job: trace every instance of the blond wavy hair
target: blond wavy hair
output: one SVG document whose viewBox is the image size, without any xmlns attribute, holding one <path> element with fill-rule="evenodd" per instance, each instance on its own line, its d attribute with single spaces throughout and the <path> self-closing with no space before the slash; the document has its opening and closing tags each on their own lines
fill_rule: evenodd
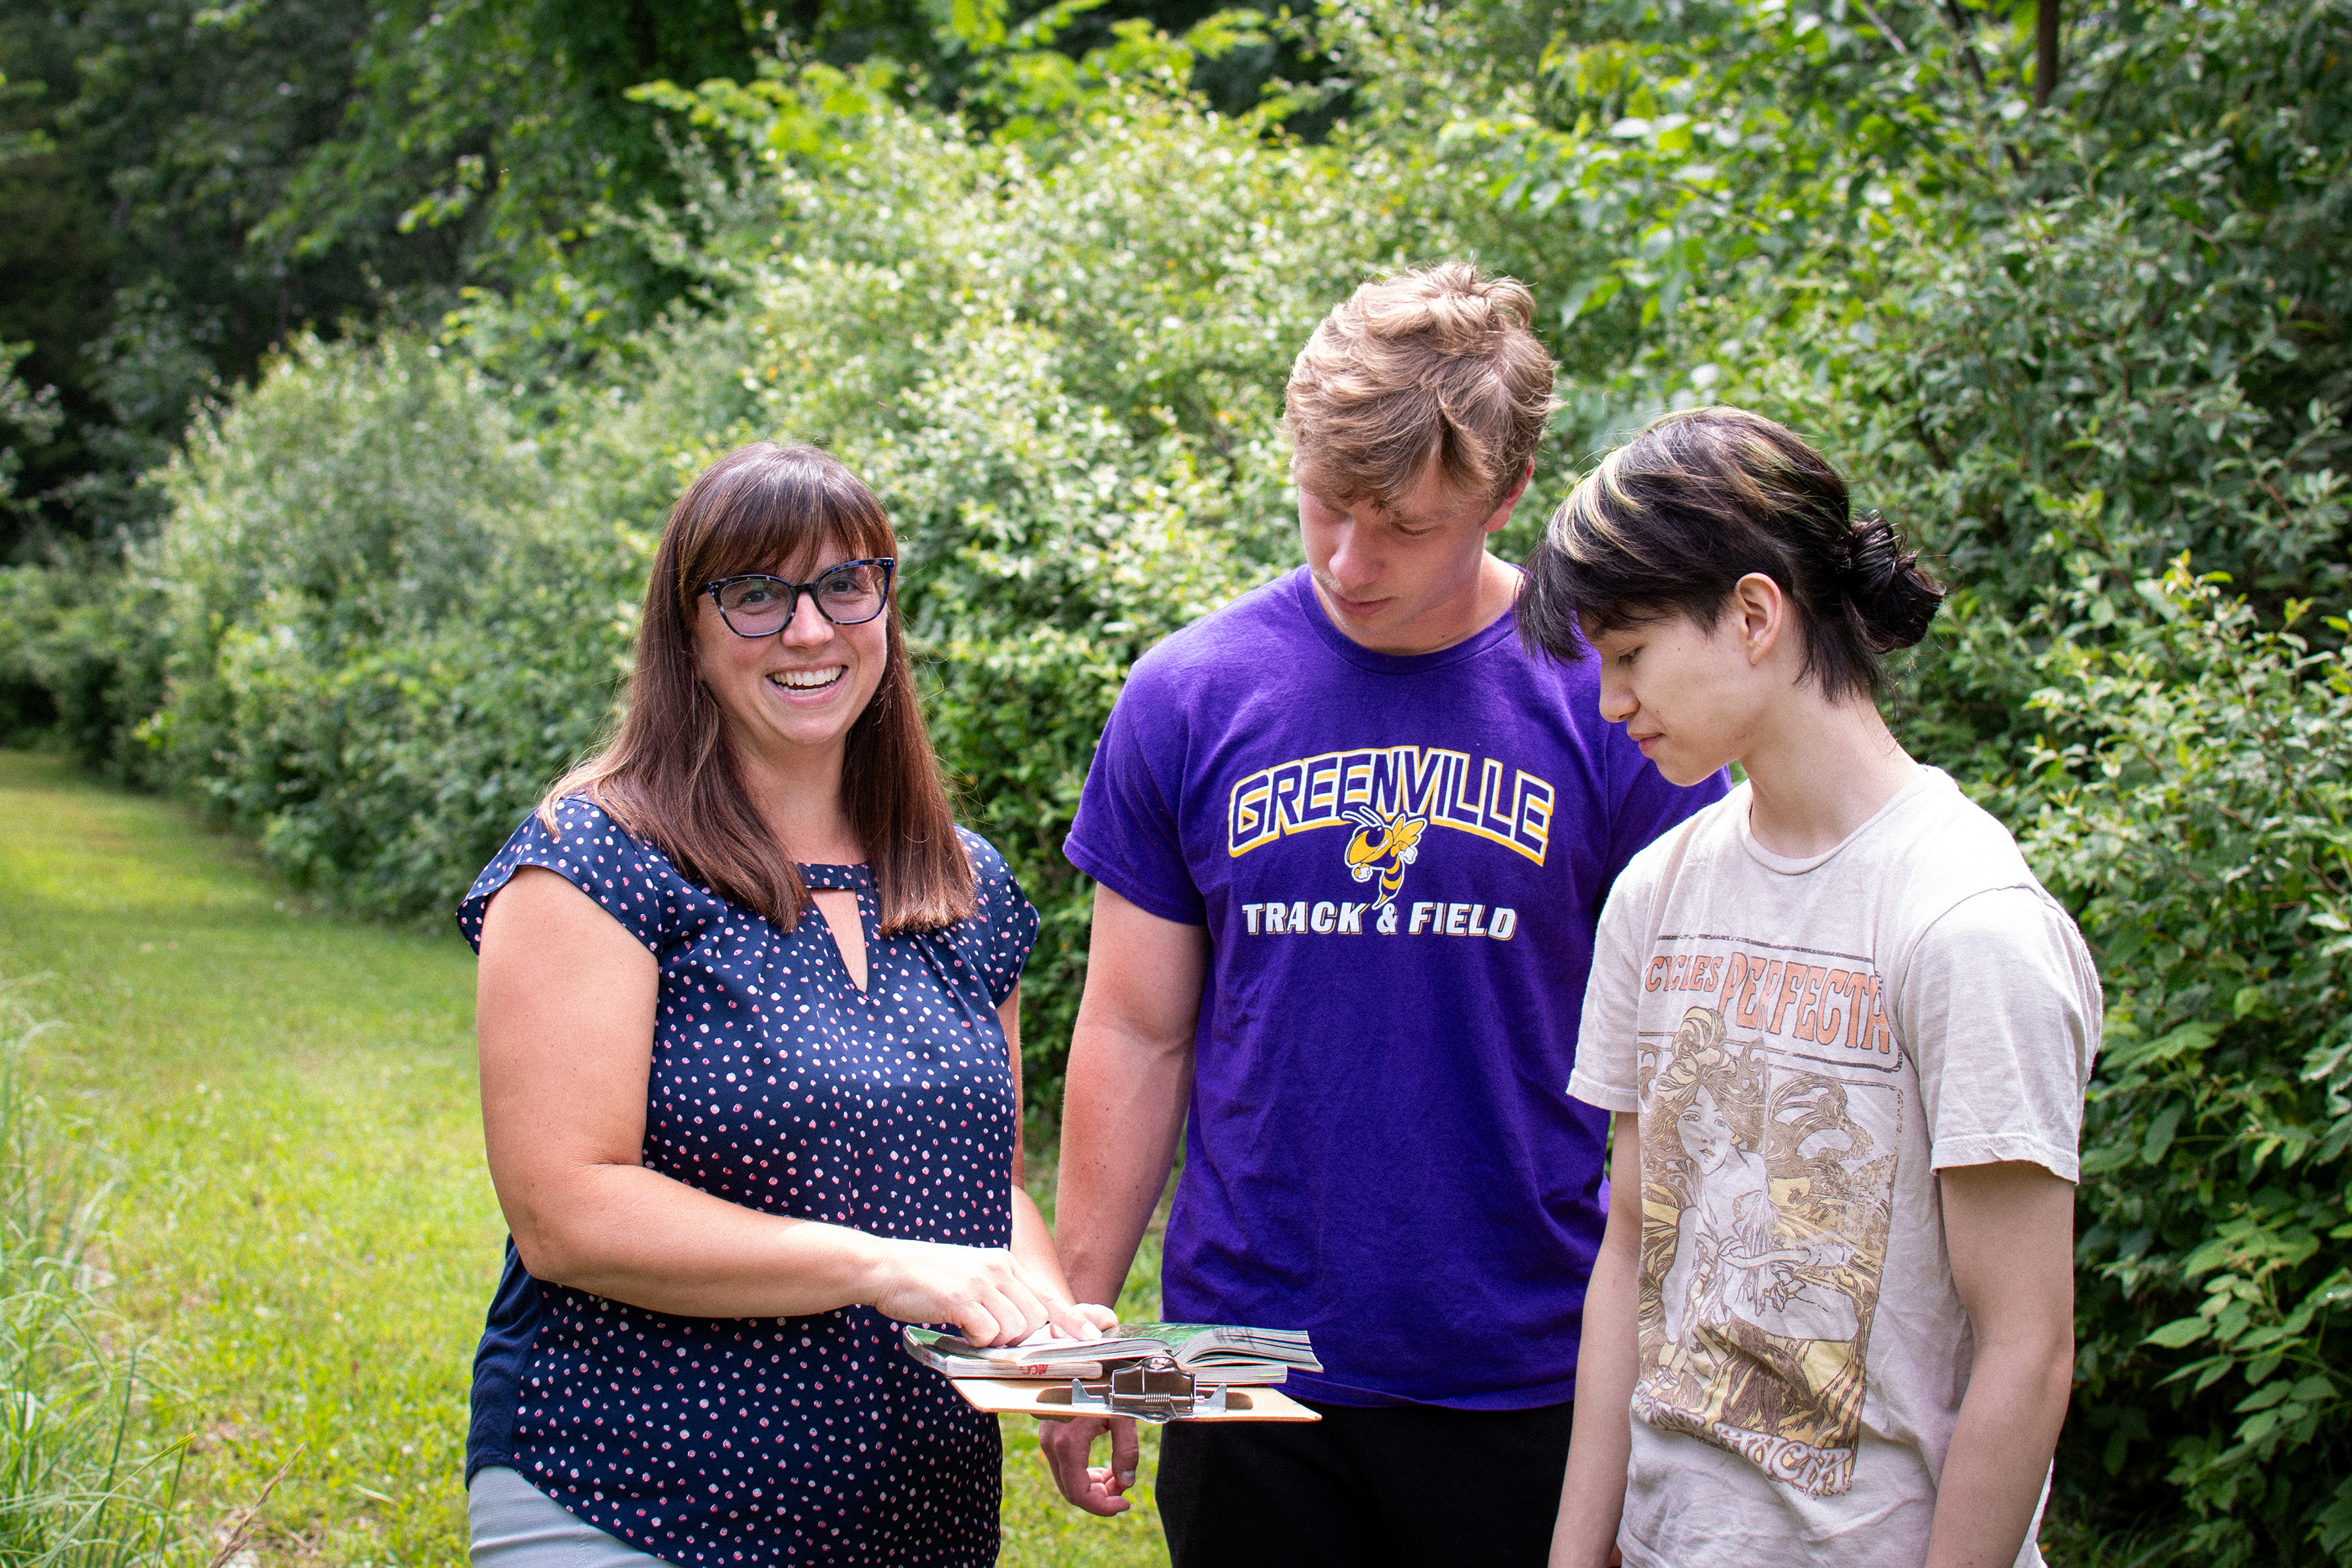
<svg viewBox="0 0 2352 1568">
<path fill-rule="evenodd" d="M 1285 427 L 1294 445 L 1293 477 L 1299 485 L 1330 500 L 1394 510 L 1433 461 L 1451 488 L 1499 502 L 1525 474 L 1554 408 L 1555 363 L 1532 331 L 1533 299 L 1516 279 L 1487 277 L 1467 262 L 1453 261 L 1365 283 L 1321 322 L 1297 357 L 1286 390 Z"/>
</svg>

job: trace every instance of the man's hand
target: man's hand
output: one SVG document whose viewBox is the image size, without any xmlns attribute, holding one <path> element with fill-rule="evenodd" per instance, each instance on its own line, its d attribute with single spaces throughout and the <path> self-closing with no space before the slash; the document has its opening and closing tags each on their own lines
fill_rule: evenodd
<svg viewBox="0 0 2352 1568">
<path fill-rule="evenodd" d="M 1134 1506 L 1123 1494 L 1137 1479 L 1139 1444 L 1135 1420 L 1125 1417 L 1079 1417 L 1041 1421 L 1038 1442 L 1057 1486 L 1066 1499 L 1090 1513 L 1111 1517 Z M 1110 1465 L 1100 1468 L 1090 1464 L 1094 1442 L 1108 1431 L 1111 1438 Z"/>
<path fill-rule="evenodd" d="M 1056 1241 L 1073 1294 L 1079 1302 L 1115 1302 L 1172 1164 L 1190 1087 L 1192 1040 L 1207 973 L 1206 930 L 1157 918 L 1105 887 L 1097 889 L 1087 982 L 1068 1057 L 1055 1221 Z M 1064 1497 L 1091 1513 L 1111 1516 L 1133 1506 L 1122 1495 L 1135 1481 L 1139 1445 L 1132 1418 L 1049 1421 L 1040 1430 L 1040 1445 Z M 1093 1442 L 1108 1428 L 1111 1436 L 1110 1465 L 1091 1466 Z"/>
</svg>

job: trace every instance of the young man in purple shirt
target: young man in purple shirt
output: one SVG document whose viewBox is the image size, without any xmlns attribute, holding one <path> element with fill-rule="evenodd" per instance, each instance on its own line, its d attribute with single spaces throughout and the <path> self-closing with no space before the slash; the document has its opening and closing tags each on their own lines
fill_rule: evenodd
<svg viewBox="0 0 2352 1568">
<path fill-rule="evenodd" d="M 1057 1215 L 1058 1246 L 1078 1300 L 1114 1304 L 1183 1134 L 1186 1157 L 1162 1255 L 1165 1317 L 1309 1331 L 1326 1371 L 1286 1385 L 1324 1416 L 1317 1425 L 1173 1424 L 1164 1436 L 1156 1492 L 1175 1565 L 1543 1562 L 1564 1472 L 1583 1293 L 1601 1236 L 1605 1118 L 1565 1095 L 1596 919 L 1612 880 L 1640 847 L 1724 790 L 1673 788 L 1598 711 L 1594 665 L 1551 665 L 1522 648 L 1511 611 L 1520 574 L 1485 548 L 1522 495 L 1552 403 L 1553 363 L 1531 333 L 1528 290 L 1456 262 L 1366 285 L 1322 323 L 1296 363 L 1286 399 L 1307 565 L 1176 634 L 1139 660 L 1099 746 L 1065 852 L 1098 883 L 1087 984 L 1068 1062 Z M 1041 1439 L 1064 1494 L 1095 1513 L 1123 1511 L 1138 1453 L 1131 1422 L 1116 1423 L 1108 1467 L 1089 1466 L 1102 1421 L 1046 1425 Z"/>
</svg>

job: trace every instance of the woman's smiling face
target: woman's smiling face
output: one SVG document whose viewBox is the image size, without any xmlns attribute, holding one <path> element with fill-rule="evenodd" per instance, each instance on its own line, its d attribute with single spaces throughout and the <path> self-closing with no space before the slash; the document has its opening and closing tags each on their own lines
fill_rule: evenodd
<svg viewBox="0 0 2352 1568">
<path fill-rule="evenodd" d="M 835 626 L 816 606 L 814 594 L 801 595 L 789 622 L 778 635 L 743 638 L 730 629 L 709 593 L 697 595 L 694 643 L 697 675 L 718 705 L 739 760 L 796 768 L 827 754 L 839 759 L 850 729 L 871 700 L 882 679 L 888 651 L 888 614 L 852 626 Z M 835 542 L 771 568 L 787 581 L 808 582 L 856 554 Z"/>
</svg>

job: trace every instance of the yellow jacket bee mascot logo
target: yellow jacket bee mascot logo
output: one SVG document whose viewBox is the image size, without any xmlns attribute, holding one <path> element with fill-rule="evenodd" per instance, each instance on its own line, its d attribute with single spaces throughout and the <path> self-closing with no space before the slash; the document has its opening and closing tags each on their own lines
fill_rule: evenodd
<svg viewBox="0 0 2352 1568">
<path fill-rule="evenodd" d="M 1347 815 L 1360 828 L 1349 837 L 1344 858 L 1353 879 L 1360 883 L 1370 881 L 1378 873 L 1381 891 L 1372 907 L 1378 909 L 1390 903 L 1402 887 L 1405 868 L 1419 858 L 1419 842 L 1427 827 L 1426 818 L 1403 813 L 1383 814 L 1369 806 L 1355 806 Z"/>
</svg>

